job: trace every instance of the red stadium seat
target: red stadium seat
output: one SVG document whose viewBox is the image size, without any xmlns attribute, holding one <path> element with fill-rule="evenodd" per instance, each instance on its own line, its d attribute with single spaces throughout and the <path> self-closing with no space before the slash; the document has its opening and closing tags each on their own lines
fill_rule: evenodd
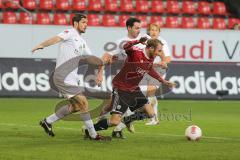
<svg viewBox="0 0 240 160">
<path fill-rule="evenodd" d="M 70 9 L 70 5 L 68 0 L 57 0 L 56 3 L 56 8 L 59 10 L 69 10 Z"/>
<path fill-rule="evenodd" d="M 209 19 L 204 17 L 200 17 L 199 19 L 198 17 L 198 22 L 197 22 L 198 24 L 198 28 L 201 29 L 210 29 L 211 27 L 211 25 Z"/>
<path fill-rule="evenodd" d="M 23 6 L 24 8 L 32 10 L 32 9 L 36 9 L 37 6 L 36 1 L 37 0 L 23 0 Z"/>
<path fill-rule="evenodd" d="M 53 0 L 40 0 L 40 9 L 48 10 L 52 10 L 54 7 Z"/>
<path fill-rule="evenodd" d="M 159 25 L 161 27 L 165 26 L 164 25 L 164 22 L 162 17 L 160 16 L 151 16 L 150 23 L 153 23 Z"/>
<path fill-rule="evenodd" d="M 152 6 L 151 11 L 151 12 L 156 13 L 163 13 L 164 12 L 164 8 L 162 0 L 153 0 L 151 6 Z"/>
<path fill-rule="evenodd" d="M 20 23 L 23 24 L 34 24 L 34 20 L 32 15 L 28 13 L 24 12 L 20 12 Z"/>
<path fill-rule="evenodd" d="M 166 27 L 169 28 L 178 28 L 179 26 L 178 17 L 167 17 L 166 20 Z"/>
<path fill-rule="evenodd" d="M 179 13 L 180 9 L 178 3 L 178 1 L 172 0 L 168 0 L 167 3 L 167 12 L 170 13 Z"/>
<path fill-rule="evenodd" d="M 73 10 L 82 11 L 86 10 L 86 4 L 85 0 L 73 0 L 72 2 L 72 6 Z"/>
<path fill-rule="evenodd" d="M 105 9 L 106 11 L 117 12 L 118 11 L 118 7 L 117 0 L 105 0 Z"/>
<path fill-rule="evenodd" d="M 89 14 L 87 15 L 88 21 L 88 25 L 91 26 L 100 26 L 100 19 L 98 15 L 96 14 Z"/>
<path fill-rule="evenodd" d="M 138 16 L 135 17 L 141 20 L 141 26 L 144 28 L 146 28 L 148 23 L 147 18 L 147 16 L 144 15 Z"/>
<path fill-rule="evenodd" d="M 0 0 L 0 8 L 4 8 L 3 4 L 3 0 Z"/>
<path fill-rule="evenodd" d="M 133 12 L 134 10 L 134 9 L 133 5 L 132 0 L 121 0 L 120 4 L 121 2 L 120 7 L 122 12 Z"/>
<path fill-rule="evenodd" d="M 206 14 L 211 14 L 210 2 L 209 4 L 209 2 L 201 1 L 202 2 L 198 2 L 198 13 L 201 14 L 208 15 Z"/>
<path fill-rule="evenodd" d="M 117 23 L 114 15 L 110 15 L 106 14 L 108 15 L 103 15 L 103 24 L 102 22 L 103 26 L 117 26 Z"/>
<path fill-rule="evenodd" d="M 146 0 L 140 0 L 136 1 L 136 11 L 139 12 L 143 12 L 144 13 L 149 12 L 149 8 L 148 1 Z"/>
<path fill-rule="evenodd" d="M 130 16 L 128 15 L 120 15 L 119 18 L 119 25 L 122 27 L 126 27 L 126 22 L 129 17 L 130 19 Z"/>
<path fill-rule="evenodd" d="M 225 19 L 221 18 L 214 18 L 213 21 L 213 28 L 216 29 L 226 29 L 226 24 Z"/>
<path fill-rule="evenodd" d="M 57 25 L 68 25 L 69 24 L 67 18 L 65 14 L 54 14 L 54 24 Z"/>
<path fill-rule="evenodd" d="M 37 13 L 37 24 L 40 24 L 47 25 L 51 24 L 51 20 L 49 14 L 47 13 Z"/>
<path fill-rule="evenodd" d="M 192 1 L 183 1 L 182 4 L 182 9 L 183 13 L 191 14 L 195 14 L 195 3 Z"/>
<path fill-rule="evenodd" d="M 195 27 L 195 23 L 193 18 L 191 17 L 182 17 L 182 28 L 194 28 Z"/>
<path fill-rule="evenodd" d="M 11 8 L 15 9 L 19 8 L 20 2 L 20 0 L 6 0 L 5 5 L 7 8 Z"/>
<path fill-rule="evenodd" d="M 222 2 L 213 2 L 213 14 L 220 15 L 226 15 L 226 7 L 224 3 Z"/>
<path fill-rule="evenodd" d="M 88 9 L 92 11 L 102 11 L 103 7 L 102 6 L 101 0 L 89 0 L 89 2 Z"/>
<path fill-rule="evenodd" d="M 17 22 L 17 16 L 15 12 L 3 12 L 3 23 L 12 24 L 16 24 Z"/>
<path fill-rule="evenodd" d="M 228 21 L 228 28 L 231 29 L 233 28 L 234 24 L 238 23 L 239 24 L 240 24 L 240 20 L 236 18 L 229 18 Z"/>
</svg>

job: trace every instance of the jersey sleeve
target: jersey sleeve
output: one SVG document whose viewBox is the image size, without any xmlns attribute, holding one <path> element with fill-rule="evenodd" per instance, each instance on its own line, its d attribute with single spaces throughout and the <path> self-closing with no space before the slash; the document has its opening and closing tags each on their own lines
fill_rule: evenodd
<svg viewBox="0 0 240 160">
<path fill-rule="evenodd" d="M 152 77 L 156 79 L 160 82 L 163 82 L 164 80 L 160 74 L 155 71 L 153 67 L 152 67 L 149 72 L 148 74 Z"/>
<path fill-rule="evenodd" d="M 92 55 L 92 53 L 89 47 L 85 41 L 85 45 L 84 43 L 85 46 L 84 53 L 82 54 L 87 55 Z"/>
<path fill-rule="evenodd" d="M 162 39 L 159 40 L 163 43 L 163 51 L 165 56 L 171 56 L 170 51 L 168 46 L 168 42 L 167 44 L 166 40 Z"/>
<path fill-rule="evenodd" d="M 66 31 L 63 31 L 56 36 L 58 36 L 64 40 L 68 40 L 71 36 L 71 32 L 68 30 L 64 30 Z"/>
</svg>

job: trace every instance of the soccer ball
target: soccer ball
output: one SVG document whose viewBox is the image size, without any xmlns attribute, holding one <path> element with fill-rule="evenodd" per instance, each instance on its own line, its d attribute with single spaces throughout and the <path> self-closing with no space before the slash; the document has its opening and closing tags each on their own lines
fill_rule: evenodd
<svg viewBox="0 0 240 160">
<path fill-rule="evenodd" d="M 200 128 L 199 127 L 195 125 L 192 125 L 188 127 L 185 131 L 185 135 L 188 140 L 190 140 L 195 141 L 200 140 L 201 136 L 202 136 L 202 132 Z"/>
</svg>

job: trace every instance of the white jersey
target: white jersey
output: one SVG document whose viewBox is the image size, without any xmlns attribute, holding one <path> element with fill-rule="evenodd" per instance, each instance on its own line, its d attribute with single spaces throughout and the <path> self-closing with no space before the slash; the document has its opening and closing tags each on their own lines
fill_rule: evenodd
<svg viewBox="0 0 240 160">
<path fill-rule="evenodd" d="M 62 64 L 70 59 L 82 55 L 91 55 L 92 53 L 89 48 L 85 40 L 81 37 L 79 33 L 75 28 L 70 28 L 72 29 L 68 29 L 58 34 L 59 37 L 63 39 L 59 46 L 59 50 L 57 59 L 56 63 L 56 67 L 60 66 Z"/>
<path fill-rule="evenodd" d="M 118 54 L 122 56 L 120 57 L 125 57 L 126 55 L 125 50 L 123 48 L 123 44 L 124 46 L 125 42 L 129 41 L 138 40 L 142 37 L 152 38 L 149 35 L 145 34 L 139 34 L 136 38 L 132 39 L 127 36 L 117 40 L 116 42 L 117 48 L 114 50 L 110 52 L 107 52 L 111 55 L 116 55 Z M 135 46 L 141 49 L 145 48 L 145 45 L 144 45 L 140 43 L 138 44 L 135 45 Z"/>
<path fill-rule="evenodd" d="M 59 37 L 63 39 L 59 46 L 59 50 L 58 55 L 56 62 L 56 68 L 60 66 L 64 63 L 73 58 L 76 57 L 83 55 L 92 55 L 92 53 L 89 48 L 85 40 L 81 37 L 79 33 L 76 29 L 72 28 L 73 29 L 68 29 L 58 34 Z M 62 94 L 67 98 L 73 97 L 74 95 L 78 94 L 78 92 L 74 93 L 76 92 L 69 91 L 69 90 L 66 86 L 79 86 L 78 83 L 80 79 L 80 76 L 77 74 L 78 66 L 75 66 L 75 69 L 72 71 L 65 77 L 64 82 L 65 85 L 62 85 L 62 84 L 61 80 L 60 83 L 56 85 Z"/>
<path fill-rule="evenodd" d="M 168 42 L 167 44 L 166 40 L 159 36 L 158 38 L 163 44 L 163 49 L 162 47 L 163 52 L 166 57 L 169 56 L 171 56 L 170 51 L 168 46 Z M 154 63 L 157 63 L 161 61 L 161 59 L 159 56 L 154 59 Z"/>
</svg>

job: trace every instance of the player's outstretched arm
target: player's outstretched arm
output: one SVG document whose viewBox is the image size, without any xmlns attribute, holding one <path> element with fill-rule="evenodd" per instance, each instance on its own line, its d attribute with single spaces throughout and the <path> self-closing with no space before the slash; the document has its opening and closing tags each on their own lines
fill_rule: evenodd
<svg viewBox="0 0 240 160">
<path fill-rule="evenodd" d="M 52 45 L 53 45 L 63 40 L 63 39 L 58 36 L 54 36 L 56 37 L 53 37 L 43 42 L 32 49 L 32 53 L 33 53 L 38 50 L 40 49 L 44 49 L 44 48 L 49 46 Z"/>
<path fill-rule="evenodd" d="M 127 54 L 130 52 L 131 52 L 132 47 L 137 44 L 140 43 L 145 44 L 145 42 L 149 39 L 146 37 L 142 37 L 138 40 L 128 41 L 128 42 L 124 44 L 123 49 L 125 50 Z"/>
<path fill-rule="evenodd" d="M 159 81 L 160 82 L 161 82 L 166 85 L 170 88 L 172 88 L 176 87 L 176 84 L 166 80 L 152 68 L 149 72 L 148 74 Z"/>
<path fill-rule="evenodd" d="M 101 86 L 102 80 L 103 82 L 103 75 L 104 65 L 100 65 L 98 69 L 98 74 L 96 80 L 96 84 L 97 86 Z M 106 53 L 105 52 L 103 56 L 102 57 L 102 61 L 105 63 L 103 64 L 108 64 L 112 62 L 112 56 L 110 54 Z"/>
</svg>

